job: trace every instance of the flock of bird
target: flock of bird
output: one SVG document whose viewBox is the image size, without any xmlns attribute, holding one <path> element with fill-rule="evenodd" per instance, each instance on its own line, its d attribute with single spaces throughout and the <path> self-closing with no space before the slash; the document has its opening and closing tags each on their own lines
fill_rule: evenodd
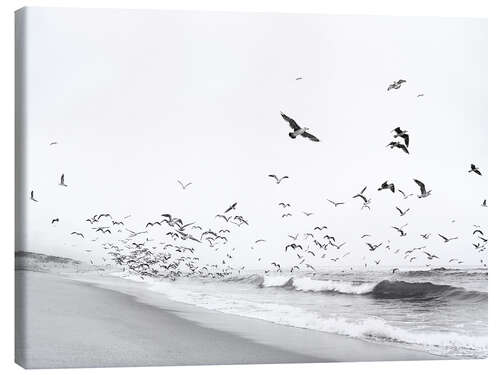
<svg viewBox="0 0 500 375">
<path fill-rule="evenodd" d="M 96 258 L 102 258 L 99 266 L 118 266 L 141 277 L 165 277 L 173 280 L 179 277 L 193 275 L 204 277 L 220 278 L 240 273 L 246 268 L 233 260 L 241 250 L 231 246 L 231 237 L 250 225 L 250 221 L 239 210 L 237 201 L 215 213 L 213 229 L 167 213 L 160 213 L 141 228 L 131 229 L 128 220 L 131 216 L 117 217 L 108 213 L 97 213 L 84 220 L 87 226 L 84 230 L 73 231 L 68 234 L 83 241 L 99 242 L 104 252 L 96 257 L 95 250 L 83 250 L 89 255 L 91 264 L 97 265 Z M 338 262 L 351 255 L 348 244 L 331 233 L 327 225 L 316 225 L 306 229 L 301 233 L 289 234 L 288 239 L 283 245 L 283 252 L 288 264 L 293 263 L 286 269 L 281 265 L 279 258 L 264 265 L 259 247 L 267 241 L 263 238 L 255 239 L 250 247 L 265 273 L 274 272 L 310 272 L 314 274 L 318 263 L 323 266 Z M 401 254 L 405 262 L 412 263 L 418 259 L 424 259 L 430 268 L 433 260 L 440 260 L 440 256 L 428 249 L 426 245 L 403 250 L 393 248 L 390 240 L 375 240 L 370 233 L 362 233 L 359 238 L 366 244 L 368 255 L 377 254 L 372 264 L 379 265 L 386 254 Z M 421 200 L 430 197 L 432 192 L 420 179 L 414 179 L 416 192 L 407 194 L 392 182 L 384 181 L 377 189 L 379 193 L 386 191 L 405 201 L 414 196 Z M 318 138 L 310 132 L 310 128 L 302 127 L 292 118 L 281 111 L 281 118 L 286 121 L 292 130 L 288 137 L 295 139 L 300 136 L 313 142 L 319 142 Z M 391 131 L 394 140 L 386 146 L 398 149 L 409 155 L 410 137 L 409 132 L 398 127 Z M 486 250 L 488 241 L 482 228 L 474 226 L 472 233 L 472 248 L 480 254 Z M 371 210 L 372 198 L 368 196 L 368 187 L 366 186 L 352 196 L 352 202 L 361 202 L 361 210 Z M 313 216 L 313 212 L 294 212 L 292 203 L 279 201 L 278 206 L 282 209 L 281 218 L 286 226 L 286 218 L 302 213 L 306 217 Z M 424 242 L 434 236 L 447 244 L 459 238 L 439 233 L 423 233 L 419 235 Z M 390 227 L 402 238 L 408 235 L 408 224 Z M 290 178 L 286 175 L 268 174 L 275 184 L 279 185 Z M 400 89 L 407 80 L 398 80 L 390 84 L 387 91 Z M 326 199 L 329 204 L 337 210 L 349 202 Z M 409 214 L 410 208 L 394 207 L 400 218 Z M 469 172 L 482 177 L 481 171 L 475 164 L 471 164 Z M 193 183 L 176 180 L 182 190 L 187 190 Z M 58 183 L 61 188 L 69 188 L 62 173 Z M 61 218 L 50 218 L 51 225 L 58 227 Z M 464 262 L 455 256 L 446 262 L 460 264 Z M 30 200 L 35 203 L 39 202 L 33 189 L 30 193 Z M 363 256 L 363 267 L 368 268 L 367 256 Z M 479 206 L 488 207 L 485 198 Z M 210 261 L 204 262 L 208 250 Z M 56 146 L 59 142 L 51 142 L 49 146 Z M 481 262 L 485 268 L 486 264 L 481 258 Z"/>
</svg>

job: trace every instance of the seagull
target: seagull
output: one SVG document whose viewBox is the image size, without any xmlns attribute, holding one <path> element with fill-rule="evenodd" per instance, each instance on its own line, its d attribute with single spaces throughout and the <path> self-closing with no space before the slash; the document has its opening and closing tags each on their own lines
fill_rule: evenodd
<svg viewBox="0 0 500 375">
<path fill-rule="evenodd" d="M 364 234 L 361 236 L 361 240 L 362 239 L 366 237 L 370 237 L 372 235 L 368 234 Z"/>
<path fill-rule="evenodd" d="M 301 245 L 298 245 L 294 243 L 290 244 L 289 244 L 285 246 L 285 252 L 287 251 L 289 247 L 290 247 L 295 250 L 296 248 L 300 248 L 302 251 L 303 249 Z"/>
<path fill-rule="evenodd" d="M 276 184 L 280 184 L 281 183 L 283 179 L 288 179 L 289 177 L 285 175 L 280 178 L 278 177 L 274 174 L 271 174 L 267 176 L 273 178 L 276 180 Z"/>
<path fill-rule="evenodd" d="M 289 217 L 293 215 L 290 213 L 286 213 L 282 215 L 282 218 Z"/>
<path fill-rule="evenodd" d="M 320 227 L 318 226 L 317 226 L 313 229 L 316 230 L 322 231 L 323 229 L 327 229 L 327 226 L 324 226 L 324 225 Z"/>
<path fill-rule="evenodd" d="M 266 240 L 264 239 L 259 239 L 255 241 L 256 244 L 262 242 L 266 242 Z"/>
<path fill-rule="evenodd" d="M 298 232 L 295 236 L 289 235 L 287 236 L 289 237 L 295 241 L 296 241 L 298 237 Z"/>
<path fill-rule="evenodd" d="M 231 216 L 227 217 L 227 216 L 219 214 L 218 214 L 214 217 L 217 218 L 221 218 L 225 220 L 226 222 L 230 222 L 228 221 L 233 217 Z"/>
<path fill-rule="evenodd" d="M 308 264 L 304 265 L 308 268 L 313 269 L 311 270 L 316 271 L 314 267 L 312 265 Z"/>
<path fill-rule="evenodd" d="M 399 268 L 393 268 L 392 270 L 392 274 L 393 274 L 398 271 L 399 271 Z"/>
<path fill-rule="evenodd" d="M 387 91 L 390 91 L 392 89 L 396 89 L 396 90 L 400 88 L 403 83 L 406 83 L 406 80 L 402 79 L 399 80 L 394 82 L 388 86 Z"/>
<path fill-rule="evenodd" d="M 84 235 L 81 233 L 77 232 L 73 231 L 75 232 L 71 232 L 71 235 L 75 235 L 80 236 L 83 238 L 84 238 Z"/>
<path fill-rule="evenodd" d="M 304 215 L 309 217 L 310 216 L 314 214 L 313 212 L 303 212 Z"/>
<path fill-rule="evenodd" d="M 65 178 L 63 173 L 60 178 L 60 180 L 59 185 L 62 186 L 66 187 L 69 186 L 65 184 L 64 180 Z"/>
<path fill-rule="evenodd" d="M 292 206 L 288 203 L 280 202 L 278 205 L 284 208 L 289 207 L 290 207 Z"/>
<path fill-rule="evenodd" d="M 176 181 L 181 185 L 181 186 L 184 191 L 188 186 L 189 186 L 193 183 L 192 182 L 186 183 L 188 184 L 184 184 L 179 180 Z"/>
<path fill-rule="evenodd" d="M 237 204 L 237 202 L 234 203 L 227 209 L 226 210 L 224 213 L 226 213 L 230 211 L 235 209 Z"/>
<path fill-rule="evenodd" d="M 400 209 L 400 208 L 396 206 L 396 209 L 399 211 L 400 215 L 400 216 L 404 216 L 410 209 L 411 208 L 408 208 L 405 210 L 404 211 Z"/>
<path fill-rule="evenodd" d="M 56 141 L 52 141 L 54 142 L 51 142 L 50 141 L 49 146 L 57 145 L 59 143 Z"/>
<path fill-rule="evenodd" d="M 427 191 L 425 187 L 424 183 L 416 179 L 414 179 L 414 182 L 419 186 L 421 193 L 421 195 L 418 195 L 418 198 L 423 198 L 428 197 L 431 193 L 432 190 Z"/>
<path fill-rule="evenodd" d="M 345 242 L 343 242 L 343 243 L 339 245 L 333 244 L 331 244 L 331 245 L 339 250 L 341 250 L 339 249 L 347 243 Z"/>
<path fill-rule="evenodd" d="M 383 244 L 382 243 L 376 244 L 374 245 L 367 242 L 366 244 L 369 248 L 369 251 L 374 251 L 379 247 Z"/>
<path fill-rule="evenodd" d="M 422 97 L 425 95 L 423 94 L 419 94 L 418 93 L 417 98 Z"/>
<path fill-rule="evenodd" d="M 420 234 L 420 235 L 423 239 L 427 239 L 432 235 L 429 233 L 425 233 L 427 234 Z"/>
<path fill-rule="evenodd" d="M 439 257 L 433 254 L 431 254 L 428 252 L 424 251 L 424 254 L 426 254 L 428 260 L 431 260 L 435 258 L 435 259 L 439 259 Z"/>
<path fill-rule="evenodd" d="M 378 189 L 378 191 L 385 190 L 383 189 L 388 189 L 392 191 L 394 194 L 395 190 L 395 187 L 393 183 L 388 183 L 388 181 L 384 181 Z"/>
<path fill-rule="evenodd" d="M 481 205 L 483 207 L 487 207 L 487 200 L 486 199 L 484 200 L 483 201 Z"/>
<path fill-rule="evenodd" d="M 32 190 L 30 194 L 30 199 L 35 202 L 37 202 L 39 201 L 35 199 L 34 196 L 34 191 Z"/>
<path fill-rule="evenodd" d="M 299 77 L 295 78 L 296 81 L 301 80 L 304 78 L 302 77 Z"/>
<path fill-rule="evenodd" d="M 440 234 L 437 234 L 445 241 L 443 242 L 447 243 L 453 240 L 458 239 L 458 237 L 448 238 Z"/>
<path fill-rule="evenodd" d="M 393 141 L 394 142 L 390 142 L 386 147 L 390 147 L 391 149 L 395 148 L 395 147 L 400 149 L 404 151 L 405 153 L 409 154 L 408 147 L 403 144 L 399 142 Z"/>
<path fill-rule="evenodd" d="M 407 147 L 409 147 L 409 135 L 407 131 L 405 130 L 403 130 L 399 127 L 394 128 L 391 132 L 395 132 L 394 138 L 400 137 L 401 138 L 404 140 L 406 148 Z"/>
<path fill-rule="evenodd" d="M 477 229 L 473 231 L 473 235 L 477 233 L 480 233 L 481 235 L 485 235 L 484 234 L 481 230 Z"/>
<path fill-rule="evenodd" d="M 409 198 L 409 197 L 414 195 L 415 194 L 410 194 L 406 195 L 402 190 L 398 189 L 398 193 L 399 192 L 403 195 L 403 199 L 405 199 Z"/>
<path fill-rule="evenodd" d="M 397 230 L 400 234 L 401 238 L 402 237 L 407 235 L 407 233 L 403 231 L 403 228 L 407 225 L 402 226 L 401 228 L 395 227 L 397 226 L 392 226 L 393 229 Z"/>
<path fill-rule="evenodd" d="M 342 205 L 346 203 L 344 202 L 335 202 L 329 199 L 327 199 L 327 201 L 334 205 L 336 207 L 340 205 Z"/>
<path fill-rule="evenodd" d="M 317 138 L 313 135 L 309 133 L 308 132 L 309 128 L 303 127 L 305 128 L 302 128 L 291 118 L 286 115 L 282 112 L 281 111 L 281 116 L 282 116 L 284 120 L 288 122 L 293 131 L 289 133 L 290 138 L 294 139 L 298 136 L 300 135 L 309 139 L 315 142 L 319 142 L 319 139 Z"/>
<path fill-rule="evenodd" d="M 53 224 L 57 222 L 59 222 L 59 218 L 54 218 L 56 219 L 52 219 L 51 224 Z"/>
<path fill-rule="evenodd" d="M 476 174 L 481 176 L 482 174 L 477 167 L 473 164 L 471 164 L 470 169 L 468 172 L 470 173 L 472 172 L 476 173 Z"/>
<path fill-rule="evenodd" d="M 365 186 L 361 191 L 361 192 L 353 196 L 352 198 L 356 198 L 359 197 L 363 199 L 365 203 L 368 203 L 368 199 L 362 194 L 366 191 L 367 187 Z"/>
</svg>

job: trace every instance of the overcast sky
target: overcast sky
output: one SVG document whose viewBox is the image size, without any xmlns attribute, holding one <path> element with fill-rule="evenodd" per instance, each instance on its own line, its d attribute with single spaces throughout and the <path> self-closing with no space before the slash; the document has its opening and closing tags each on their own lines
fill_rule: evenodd
<svg viewBox="0 0 500 375">
<path fill-rule="evenodd" d="M 167 212 L 212 229 L 227 227 L 213 217 L 234 202 L 238 202 L 238 212 L 249 220 L 250 226 L 234 227 L 227 248 L 237 247 L 234 264 L 257 266 L 256 257 L 291 265 L 297 258 L 292 254 L 284 254 L 283 246 L 291 241 L 286 235 L 311 231 L 315 225 L 328 225 L 328 233 L 346 244 L 341 251 L 330 249 L 332 257 L 351 251 L 342 264 L 355 266 L 381 258 L 386 265 L 407 265 L 403 251 L 423 244 L 442 258 L 436 265 L 448 265 L 448 258 L 457 257 L 474 266 L 482 259 L 473 248 L 472 224 L 487 225 L 487 209 L 479 206 L 487 196 L 487 20 L 408 17 L 342 16 L 30 8 L 25 12 L 26 92 L 26 183 L 18 191 L 27 199 L 23 249 L 88 260 L 84 249 L 97 249 L 96 236 L 84 220 L 94 214 L 108 212 L 120 219 L 130 214 L 126 227 L 136 230 Z M 424 181 L 433 194 L 428 198 L 403 200 L 401 195 L 376 189 L 386 179 L 408 194 L 419 192 L 413 178 Z M 318 144 L 303 138 L 289 139 L 289 127 L 279 114 L 282 110 L 322 140 Z M 397 126 L 410 131 L 410 155 L 384 147 L 393 139 L 390 130 Z M 403 250 L 397 256 L 382 249 L 370 254 L 360 234 L 372 233 L 371 242 L 391 241 L 393 249 Z M 372 211 L 362 210 L 360 200 L 350 198 L 367 185 Z M 198 248 L 204 259 L 216 261 L 220 256 L 207 247 Z M 400 90 L 386 91 L 388 84 L 401 78 L 408 81 Z M 267 175 L 271 173 L 291 176 L 278 186 Z M 407 224 L 408 236 L 401 238 L 391 226 Z M 444 246 L 437 233 L 460 238 Z M 471 163 L 480 167 L 483 177 L 467 173 Z M 149 232 L 148 237 L 162 240 L 165 228 Z M 395 206 L 411 209 L 405 217 L 399 217 Z M 176 179 L 194 183 L 183 192 Z M 67 188 L 57 186 L 60 174 L 66 175 Z M 292 209 L 285 211 L 277 205 L 281 201 L 292 203 Z M 70 235 L 73 230 L 85 233 L 85 241 Z M 335 209 L 326 199 L 347 202 Z M 29 191 L 33 189 L 39 202 L 29 202 Z M 432 232 L 432 238 L 424 242 L 418 234 Z M 265 244 L 252 245 L 259 237 L 267 240 Z M 292 212 L 292 218 L 281 219 L 283 212 Z M 324 267 L 332 262 L 310 260 Z M 61 220 L 56 226 L 49 223 L 55 216 Z M 307 218 L 301 211 L 311 211 L 315 214 Z M 118 233 L 105 239 L 124 237 Z M 419 265 L 429 263 L 421 256 Z"/>
</svg>

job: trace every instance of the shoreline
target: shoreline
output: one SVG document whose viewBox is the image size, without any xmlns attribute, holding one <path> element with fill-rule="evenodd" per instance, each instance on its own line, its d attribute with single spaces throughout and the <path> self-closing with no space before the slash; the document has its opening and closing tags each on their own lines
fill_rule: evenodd
<svg viewBox="0 0 500 375">
<path fill-rule="evenodd" d="M 26 307 L 21 316 L 16 319 L 16 362 L 27 368 L 39 368 L 184 365 L 284 363 L 303 363 L 349 361 L 428 360 L 448 359 L 423 352 L 401 348 L 382 343 L 372 343 L 335 334 L 276 324 L 271 322 L 224 313 L 170 300 L 161 294 L 146 290 L 138 282 L 101 276 L 77 275 L 73 277 L 20 270 L 16 270 L 16 305 Z"/>
</svg>

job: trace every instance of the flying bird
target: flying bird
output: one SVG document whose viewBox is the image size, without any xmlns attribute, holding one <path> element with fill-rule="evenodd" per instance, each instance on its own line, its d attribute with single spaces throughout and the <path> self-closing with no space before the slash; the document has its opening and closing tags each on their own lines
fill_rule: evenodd
<svg viewBox="0 0 500 375">
<path fill-rule="evenodd" d="M 52 219 L 51 224 L 53 224 L 57 222 L 59 222 L 59 218 L 54 218 L 56 219 Z"/>
<path fill-rule="evenodd" d="M 228 217 L 224 215 L 218 214 L 214 217 L 217 218 L 221 218 L 225 220 L 226 222 L 230 222 L 229 221 L 232 217 L 233 216 L 228 216 Z"/>
<path fill-rule="evenodd" d="M 276 184 L 280 184 L 281 183 L 283 179 L 288 179 L 289 177 L 285 175 L 280 178 L 278 177 L 274 174 L 270 174 L 270 175 L 267 176 L 273 178 L 274 178 L 276 182 Z"/>
<path fill-rule="evenodd" d="M 392 226 L 393 229 L 397 230 L 400 234 L 401 238 L 402 237 L 407 235 L 407 233 L 403 231 L 403 228 L 407 225 L 405 225 L 401 227 L 400 228 L 395 226 Z"/>
<path fill-rule="evenodd" d="M 226 209 L 224 213 L 226 213 L 232 210 L 235 210 L 237 203 L 236 201 L 235 203 L 234 203 Z"/>
<path fill-rule="evenodd" d="M 192 184 L 192 182 L 189 182 L 185 184 L 179 180 L 176 181 L 179 183 L 183 190 L 184 190 Z"/>
<path fill-rule="evenodd" d="M 470 173 L 472 172 L 476 173 L 476 174 L 481 176 L 482 174 L 477 167 L 473 164 L 471 164 L 470 169 L 468 172 Z"/>
<path fill-rule="evenodd" d="M 403 144 L 399 142 L 395 141 L 391 141 L 386 147 L 390 147 L 391 149 L 395 148 L 399 148 L 400 149 L 406 153 L 409 154 L 408 147 Z"/>
<path fill-rule="evenodd" d="M 392 137 L 396 138 L 399 137 L 403 139 L 407 148 L 409 147 L 409 135 L 407 131 L 405 130 L 403 130 L 399 127 L 397 127 L 390 132 L 394 132 L 396 134 Z"/>
<path fill-rule="evenodd" d="M 397 81 L 395 81 L 388 86 L 387 91 L 390 91 L 392 89 L 396 89 L 396 90 L 400 88 L 404 82 L 405 84 L 407 80 L 401 79 Z"/>
<path fill-rule="evenodd" d="M 406 195 L 402 190 L 398 189 L 398 193 L 399 191 L 402 195 L 404 200 L 405 199 L 406 199 L 414 195 L 415 194 L 410 194 Z"/>
<path fill-rule="evenodd" d="M 387 189 L 393 192 L 392 193 L 396 192 L 395 191 L 395 187 L 393 183 L 388 183 L 388 181 L 386 181 L 381 184 L 382 185 L 378 188 L 378 192 L 379 191 Z"/>
<path fill-rule="evenodd" d="M 35 199 L 34 196 L 34 191 L 32 190 L 30 194 L 30 199 L 35 202 L 37 202 L 39 201 Z"/>
<path fill-rule="evenodd" d="M 361 192 L 353 196 L 352 198 L 358 198 L 356 197 L 362 198 L 365 203 L 368 203 L 369 202 L 367 198 L 363 195 L 367 188 L 366 185 L 361 191 Z"/>
<path fill-rule="evenodd" d="M 84 238 L 84 235 L 81 233 L 73 231 L 72 233 L 71 231 L 71 235 L 74 235 L 79 236 L 83 238 Z"/>
<path fill-rule="evenodd" d="M 289 207 L 290 207 L 292 206 L 288 203 L 280 202 L 278 205 L 284 208 Z"/>
<path fill-rule="evenodd" d="M 64 173 L 63 173 L 60 178 L 60 180 L 59 185 L 62 186 L 66 187 L 69 186 L 65 184 L 65 178 Z"/>
<path fill-rule="evenodd" d="M 336 207 L 340 205 L 342 205 L 346 203 L 344 202 L 336 202 L 329 199 L 327 199 L 327 201 L 334 205 Z"/>
<path fill-rule="evenodd" d="M 421 194 L 417 196 L 419 197 L 417 198 L 423 198 L 428 197 L 431 193 L 432 190 L 427 191 L 424 183 L 416 179 L 414 179 L 414 182 L 419 186 Z"/>
<path fill-rule="evenodd" d="M 454 237 L 450 238 L 445 237 L 444 235 L 438 234 L 444 241 L 446 243 L 447 243 L 453 240 L 458 239 L 458 237 Z"/>
<path fill-rule="evenodd" d="M 323 229 L 327 229 L 327 226 L 324 226 L 324 225 L 320 227 L 318 226 L 314 227 L 314 230 L 317 230 L 322 231 Z"/>
<path fill-rule="evenodd" d="M 382 243 L 376 244 L 374 245 L 367 242 L 366 244 L 369 248 L 369 251 L 374 251 L 379 247 L 383 244 Z"/>
<path fill-rule="evenodd" d="M 484 200 L 483 201 L 481 205 L 483 207 L 487 207 L 487 200 L 486 199 Z"/>
<path fill-rule="evenodd" d="M 404 216 L 408 211 L 409 213 L 410 208 L 408 208 L 405 210 L 404 211 L 400 209 L 400 208 L 396 206 L 396 209 L 399 211 L 400 215 L 400 216 Z"/>
<path fill-rule="evenodd" d="M 310 139 L 310 140 L 315 142 L 319 142 L 319 139 L 307 131 L 310 129 L 306 127 L 302 128 L 291 118 L 286 115 L 282 112 L 281 111 L 281 115 L 284 120 L 288 122 L 293 131 L 289 133 L 290 138 L 294 139 L 299 135 L 306 138 Z"/>
</svg>

